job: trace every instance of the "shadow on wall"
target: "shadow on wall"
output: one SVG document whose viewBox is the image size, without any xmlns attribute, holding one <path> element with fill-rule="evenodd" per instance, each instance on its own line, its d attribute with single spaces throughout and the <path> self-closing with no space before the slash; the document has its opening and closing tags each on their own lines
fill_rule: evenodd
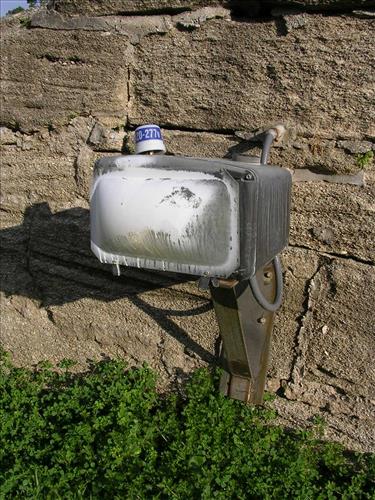
<svg viewBox="0 0 375 500">
<path fill-rule="evenodd" d="M 164 331 L 172 336 L 207 362 L 212 362 L 213 355 L 191 339 L 184 330 L 173 321 L 169 316 L 192 316 L 202 314 L 213 308 L 210 301 L 195 308 L 183 310 L 160 309 L 149 304 L 140 297 L 141 293 L 191 281 L 191 276 L 155 272 L 131 268 L 123 269 L 121 277 L 115 277 L 111 274 L 109 266 L 102 265 L 90 251 L 90 241 L 89 210 L 81 208 L 73 208 L 52 214 L 47 203 L 33 205 L 25 211 L 23 224 L 1 230 L 2 256 L 0 262 L 0 288 L 7 296 L 15 294 L 24 296 L 40 301 L 41 307 L 60 305 L 85 298 L 89 298 L 100 301 L 110 301 L 126 298 L 157 322 Z"/>
</svg>

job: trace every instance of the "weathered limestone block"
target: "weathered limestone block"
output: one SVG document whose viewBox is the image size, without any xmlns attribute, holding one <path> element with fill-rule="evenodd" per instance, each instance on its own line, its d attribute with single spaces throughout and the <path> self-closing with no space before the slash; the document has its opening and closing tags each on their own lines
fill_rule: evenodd
<svg viewBox="0 0 375 500">
<path fill-rule="evenodd" d="M 375 149 L 375 143 L 368 141 L 336 141 L 333 139 L 324 139 L 318 136 L 312 137 L 299 137 L 296 135 L 294 139 L 287 140 L 272 148 L 269 161 L 284 167 L 296 169 L 301 168 L 310 169 L 316 173 L 329 174 L 340 174 L 344 175 L 357 173 L 362 168 L 359 159 L 359 153 L 352 152 L 360 150 L 362 154 Z M 351 150 L 341 144 L 347 142 L 356 144 Z M 366 172 L 373 166 L 371 161 L 366 167 Z"/>
<path fill-rule="evenodd" d="M 42 129 L 32 134 L 13 133 L 9 129 L 5 136 L 5 144 L 1 144 L 1 169 L 0 173 L 1 185 L 0 189 L 3 209 L 13 223 L 18 222 L 25 209 L 33 204 L 42 202 L 49 203 L 52 210 L 59 210 L 65 207 L 80 205 L 83 199 L 88 199 L 92 171 L 95 154 L 85 145 L 95 124 L 94 120 L 79 117 L 72 120 L 68 126 L 57 130 Z M 10 215 L 14 213 L 14 220 Z"/>
<path fill-rule="evenodd" d="M 124 142 L 126 134 L 122 126 L 115 130 L 103 127 L 98 121 L 94 126 L 90 134 L 88 141 L 88 143 L 92 149 L 96 151 L 115 152 L 121 152 L 124 146 Z"/>
<path fill-rule="evenodd" d="M 322 261 L 318 271 L 310 282 L 305 314 L 302 319 L 297 339 L 296 357 L 290 383 L 285 393 L 288 399 L 294 399 L 320 409 L 329 421 L 333 415 L 340 421 L 339 432 L 343 430 L 350 441 L 369 451 L 375 449 L 375 442 L 373 430 L 373 420 L 375 416 L 374 393 L 375 381 L 375 373 L 373 361 L 375 354 L 375 332 L 373 306 L 373 299 L 375 291 L 375 276 L 374 267 L 350 260 L 334 259 L 327 259 Z"/>
<path fill-rule="evenodd" d="M 280 36 L 275 22 L 252 23 L 210 20 L 193 32 L 170 32 L 161 38 L 147 37 L 136 47 L 136 67 L 133 75 L 130 120 L 133 125 L 148 122 L 155 122 L 168 127 L 223 131 L 234 130 L 253 130 L 280 122 L 295 132 L 295 137 L 306 139 L 301 149 L 308 148 L 310 157 L 318 152 L 319 162 L 332 170 L 334 166 L 329 157 L 336 138 L 351 140 L 361 140 L 374 136 L 372 116 L 375 112 L 370 98 L 372 85 L 371 59 L 373 52 L 374 24 L 369 21 L 348 17 L 325 17 L 314 14 L 303 28 L 284 36 Z M 357 168 L 354 163 L 348 166 L 346 172 Z M 301 153 L 297 150 L 295 156 L 298 164 Z M 341 154 L 334 149 L 336 156 Z"/>
<path fill-rule="evenodd" d="M 360 171 L 354 175 L 346 175 L 317 173 L 311 170 L 307 169 L 297 169 L 292 172 L 292 182 L 325 182 L 339 184 L 355 185 L 357 186 L 364 187 L 366 184 L 366 176 L 363 170 Z"/>
<path fill-rule="evenodd" d="M 68 15 L 79 14 L 81 15 L 86 14 L 101 15 L 139 13 L 148 14 L 165 11 L 190 10 L 205 6 L 223 5 L 238 10 L 243 14 L 252 15 L 258 14 L 261 7 L 265 8 L 278 7 L 291 7 L 314 11 L 315 10 L 326 10 L 345 9 L 357 7 L 357 8 L 374 5 L 372 0 L 257 0 L 171 0 L 60 0 L 49 0 L 48 7 Z"/>
<path fill-rule="evenodd" d="M 369 186 L 363 187 L 324 183 L 294 183 L 293 188 L 291 223 L 290 244 L 299 246 L 307 247 L 324 252 L 333 253 L 355 258 L 374 263 L 375 233 L 374 215 L 375 207 L 375 186 L 372 182 Z"/>
<path fill-rule="evenodd" d="M 274 403 L 279 415 L 278 422 L 288 427 L 304 428 L 312 426 L 318 417 L 323 424 L 323 438 L 332 441 L 339 442 L 349 449 L 364 452 L 374 452 L 375 446 L 373 428 L 373 418 L 358 418 L 358 414 L 346 414 L 339 411 L 338 413 L 331 413 L 323 407 L 319 407 L 312 404 L 294 400 L 288 400 L 284 398 L 277 398 Z"/>
<path fill-rule="evenodd" d="M 2 307 L 4 311 L 1 322 L 0 341 L 3 348 L 12 353 L 16 365 L 30 366 L 42 360 L 47 360 L 57 363 L 67 357 L 78 362 L 77 370 L 85 370 L 89 361 L 108 357 L 125 359 L 130 366 L 139 365 L 145 362 L 155 370 L 158 375 L 158 382 L 164 389 L 182 373 L 191 373 L 194 369 L 213 361 L 212 346 L 212 338 L 207 343 L 202 335 L 215 327 L 213 311 L 205 312 L 207 299 L 190 298 L 175 291 L 168 294 L 166 290 L 159 290 L 152 296 L 149 291 L 146 295 L 123 296 L 117 300 L 105 302 L 88 298 L 51 306 L 47 309 L 39 307 L 38 303 L 22 296 L 2 297 Z M 190 322 L 189 334 L 185 332 L 187 319 L 183 315 L 185 310 L 189 316 Z M 173 311 L 179 307 L 181 316 L 169 315 L 168 310 Z M 57 274 L 54 286 L 58 286 L 63 280 Z M 154 305 L 156 296 L 156 302 L 163 305 L 162 310 Z M 197 309 L 195 316 L 189 313 Z"/>
<path fill-rule="evenodd" d="M 2 312 L 0 336 L 0 341 L 2 348 L 11 353 L 15 364 L 21 366 L 30 366 L 42 361 L 49 361 L 56 364 L 64 358 L 76 359 L 78 361 L 82 359 L 81 369 L 87 368 L 87 359 L 98 360 L 102 357 L 99 345 L 86 339 L 73 339 L 65 332 L 59 330 L 50 319 L 47 311 L 39 307 L 38 303 L 22 296 L 16 295 L 5 297 L 2 292 L 0 295 Z"/>
<path fill-rule="evenodd" d="M 264 0 L 267 5 L 277 6 L 281 6 L 298 7 L 304 10 L 309 10 L 313 11 L 320 10 L 340 11 L 340 10 L 358 7 L 369 6 L 373 6 L 373 0 Z"/>
<path fill-rule="evenodd" d="M 79 17 L 65 17 L 54 11 L 49 12 L 41 11 L 33 15 L 30 22 L 31 28 L 39 28 L 74 31 L 80 30 L 85 31 L 95 31 L 120 35 L 124 35 L 128 37 L 131 43 L 135 44 L 139 42 L 142 37 L 153 33 L 162 34 L 168 32 L 173 26 L 171 16 L 140 16 L 127 16 L 123 17 L 117 16 L 91 17 L 87 16 Z"/>
<path fill-rule="evenodd" d="M 228 1 L 218 0 L 126 0 L 108 0 L 104 1 L 98 0 L 50 0 L 48 6 L 49 8 L 68 15 L 77 14 L 81 15 L 85 14 L 101 16 L 130 14 L 135 13 L 154 14 L 160 12 L 169 12 L 194 9 L 206 6 L 214 6 L 222 4 L 228 4 Z"/>
<path fill-rule="evenodd" d="M 99 31 L 128 36 L 132 44 L 137 44 L 145 36 L 152 34 L 161 34 L 166 33 L 174 27 L 185 29 L 194 29 L 198 28 L 205 22 L 210 19 L 221 18 L 230 19 L 230 11 L 222 7 L 204 7 L 192 12 L 186 12 L 172 16 L 168 15 L 138 16 L 98 16 L 66 17 L 55 11 L 48 11 L 42 10 L 33 15 L 30 21 L 31 28 L 42 28 L 60 30 L 67 30 L 74 31 L 78 30 L 91 31 Z"/>
<path fill-rule="evenodd" d="M 374 144 L 374 143 L 367 141 L 348 141 L 342 140 L 344 141 L 338 141 L 337 146 L 340 148 L 353 154 L 364 154 L 369 151 L 375 149 Z"/>
<path fill-rule="evenodd" d="M 48 202 L 54 205 L 59 204 L 74 203 L 77 198 L 74 163 L 74 159 L 44 155 L 36 156 L 34 151 L 23 151 L 21 154 L 16 152 L 3 154 L 1 169 L 1 186 L 0 190 L 2 199 L 3 209 L 14 212 L 22 213 L 26 207 L 41 200 Z"/>
<path fill-rule="evenodd" d="M 238 142 L 236 138 L 230 135 L 216 134 L 203 132 L 199 133 L 194 132 L 174 131 L 163 129 L 162 132 L 163 138 L 168 152 L 177 155 L 200 157 L 222 158 L 230 152 L 230 148 L 235 146 Z"/>
<path fill-rule="evenodd" d="M 13 145 L 17 144 L 18 140 L 18 137 L 16 133 L 10 129 L 6 127 L 0 127 L 0 147 L 4 145 Z"/>
<path fill-rule="evenodd" d="M 341 141 L 350 143 L 350 147 L 354 152 L 344 149 L 343 145 L 331 146 L 336 141 L 329 141 L 330 147 L 328 151 L 322 148 L 317 152 L 313 146 L 309 147 L 309 139 L 293 137 L 273 146 L 270 152 L 269 163 L 291 169 L 311 169 L 311 180 L 319 182 L 324 180 L 328 182 L 357 184 L 362 186 L 372 170 L 372 162 L 363 170 L 358 171 L 360 167 L 356 151 L 364 153 L 375 147 L 370 141 Z M 162 129 L 162 133 L 168 154 L 212 158 L 232 158 L 238 154 L 261 156 L 260 142 L 247 141 L 237 136 L 243 134 L 229 134 Z M 96 123 L 89 138 L 89 145 L 93 150 L 103 154 L 114 152 L 128 154 L 134 153 L 134 132 L 104 127 L 100 123 Z M 298 182 L 303 178 L 297 174 Z"/>
<path fill-rule="evenodd" d="M 66 124 L 75 116 L 82 115 L 98 117 L 105 125 L 113 126 L 123 124 L 126 118 L 128 99 L 128 74 L 132 56 L 131 47 L 126 38 L 120 36 L 86 31 L 73 34 L 65 31 L 31 30 L 21 28 L 5 30 L 2 40 L 2 60 L 1 67 L 2 89 L 1 119 L 3 124 L 26 131 L 32 131 L 44 127 Z"/>
<path fill-rule="evenodd" d="M 367 398 L 375 398 L 375 370 L 373 362 L 375 354 L 375 329 L 373 307 L 373 298 L 375 294 L 375 276 L 374 267 L 349 260 L 333 259 L 323 265 L 312 281 L 309 293 L 309 306 L 303 324 L 303 331 L 301 332 L 300 351 L 301 364 L 297 363 L 297 368 L 294 378 L 295 384 L 306 382 L 307 388 L 310 381 L 330 385 L 354 396 L 361 396 Z"/>
</svg>

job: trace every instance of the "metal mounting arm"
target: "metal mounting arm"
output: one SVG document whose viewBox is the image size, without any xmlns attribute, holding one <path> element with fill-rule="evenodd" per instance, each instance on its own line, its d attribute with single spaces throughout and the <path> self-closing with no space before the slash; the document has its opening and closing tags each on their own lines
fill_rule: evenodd
<svg viewBox="0 0 375 500">
<path fill-rule="evenodd" d="M 229 397 L 249 403 L 262 404 L 268 365 L 274 313 L 263 309 L 253 295 L 249 281 L 219 280 L 219 287 L 210 286 L 211 294 L 223 344 L 221 355 L 225 372 L 221 378 L 220 391 Z M 261 292 L 268 301 L 274 302 L 276 295 L 276 279 L 274 267 L 271 263 L 258 272 L 256 276 Z"/>
</svg>

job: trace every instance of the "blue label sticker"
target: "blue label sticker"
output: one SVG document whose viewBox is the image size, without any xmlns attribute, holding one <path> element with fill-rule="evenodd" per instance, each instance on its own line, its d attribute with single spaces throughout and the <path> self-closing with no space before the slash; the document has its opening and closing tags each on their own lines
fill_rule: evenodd
<svg viewBox="0 0 375 500">
<path fill-rule="evenodd" d="M 135 140 L 136 144 L 137 143 L 148 140 L 162 140 L 162 138 L 160 128 L 155 126 L 156 127 L 151 127 L 143 128 L 139 130 L 136 131 Z"/>
</svg>

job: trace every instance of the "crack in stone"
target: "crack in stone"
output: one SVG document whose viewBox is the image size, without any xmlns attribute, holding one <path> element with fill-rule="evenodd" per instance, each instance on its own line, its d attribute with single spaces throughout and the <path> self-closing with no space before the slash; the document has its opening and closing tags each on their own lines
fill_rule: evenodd
<svg viewBox="0 0 375 500">
<path fill-rule="evenodd" d="M 53 311 L 48 307 L 44 307 L 45 311 L 46 311 L 48 320 L 55 326 L 56 326 L 56 322 L 55 320 Z M 43 308 L 42 305 L 41 308 Z"/>
<path fill-rule="evenodd" d="M 355 3 L 352 1 L 353 7 L 347 4 L 343 5 L 324 5 L 311 3 L 291 2 L 285 6 L 280 6 L 277 1 L 269 1 L 263 2 L 259 0 L 254 0 L 251 2 L 241 2 L 234 0 L 221 1 L 221 8 L 226 8 L 230 14 L 232 21 L 244 22 L 257 20 L 262 21 L 290 15 L 300 15 L 304 13 L 314 15 L 323 14 L 327 16 L 340 16 L 344 14 L 356 17 L 373 17 L 366 10 L 370 10 L 370 6 L 366 5 L 360 10 L 355 8 Z M 165 15 L 174 17 L 183 14 L 192 14 L 202 9 L 197 6 L 164 6 L 149 8 L 145 5 L 144 7 L 138 6 L 136 10 L 115 10 L 112 12 L 99 13 L 94 16 L 104 19 L 111 16 L 122 17 L 135 17 L 139 18 Z M 69 11 L 60 10 L 59 5 L 54 0 L 50 0 L 48 6 L 49 12 L 54 11 L 57 6 L 56 12 L 65 16 L 79 16 L 90 15 L 87 11 L 78 9 Z M 251 14 L 248 12 L 251 8 Z"/>
<path fill-rule="evenodd" d="M 79 153 L 74 160 L 73 166 L 74 170 L 74 179 L 76 186 L 76 192 L 78 195 L 79 191 L 79 181 L 80 183 L 79 174 L 80 167 L 79 164 Z"/>
<path fill-rule="evenodd" d="M 159 123 L 160 128 L 169 131 L 181 132 L 204 133 L 214 134 L 221 135 L 231 135 L 235 136 L 235 130 L 226 128 L 209 129 L 205 129 L 185 126 L 176 126 L 172 124 L 163 123 Z M 136 127 L 137 127 L 143 123 L 133 122 L 128 125 L 128 131 L 134 131 Z"/>
<path fill-rule="evenodd" d="M 322 255 L 320 257 L 316 271 L 306 283 L 305 288 L 305 299 L 302 306 L 303 310 L 297 319 L 298 326 L 294 340 L 294 354 L 291 366 L 290 376 L 288 382 L 288 390 L 286 392 L 287 399 L 293 399 L 287 396 L 289 391 L 293 393 L 297 390 L 301 388 L 305 370 L 306 354 L 308 345 L 308 341 L 305 337 L 305 322 L 312 309 L 311 293 L 314 286 L 314 281 L 316 277 L 327 263 L 326 259 Z"/>
<path fill-rule="evenodd" d="M 167 364 L 164 356 L 165 354 L 165 335 L 162 331 L 160 334 L 160 341 L 157 345 L 159 359 L 160 359 L 162 366 L 170 378 L 173 374 Z"/>
<path fill-rule="evenodd" d="M 318 364 L 315 369 L 322 374 L 325 375 L 331 379 L 340 380 L 348 384 L 353 387 L 355 387 L 355 384 L 350 380 L 342 376 L 339 377 L 333 373 L 333 372 Z M 330 385 L 329 383 L 325 383 L 326 385 Z M 337 387 L 335 386 L 331 385 L 333 386 L 331 387 Z"/>
<path fill-rule="evenodd" d="M 289 243 L 288 247 L 311 251 L 316 253 L 324 257 L 331 259 L 338 258 L 336 259 L 350 260 L 362 264 L 371 265 L 371 266 L 375 265 L 375 261 L 371 260 L 364 259 L 360 257 L 350 254 L 344 254 L 336 252 L 329 252 L 322 250 L 318 250 L 313 248 L 306 245 L 298 245 Z"/>
<path fill-rule="evenodd" d="M 129 65 L 127 73 L 127 93 L 128 97 L 127 104 L 128 108 L 127 119 L 127 123 L 129 119 L 129 111 L 130 103 L 133 97 L 132 90 L 132 85 L 131 87 L 132 81 L 132 75 L 131 68 Z"/>
</svg>

